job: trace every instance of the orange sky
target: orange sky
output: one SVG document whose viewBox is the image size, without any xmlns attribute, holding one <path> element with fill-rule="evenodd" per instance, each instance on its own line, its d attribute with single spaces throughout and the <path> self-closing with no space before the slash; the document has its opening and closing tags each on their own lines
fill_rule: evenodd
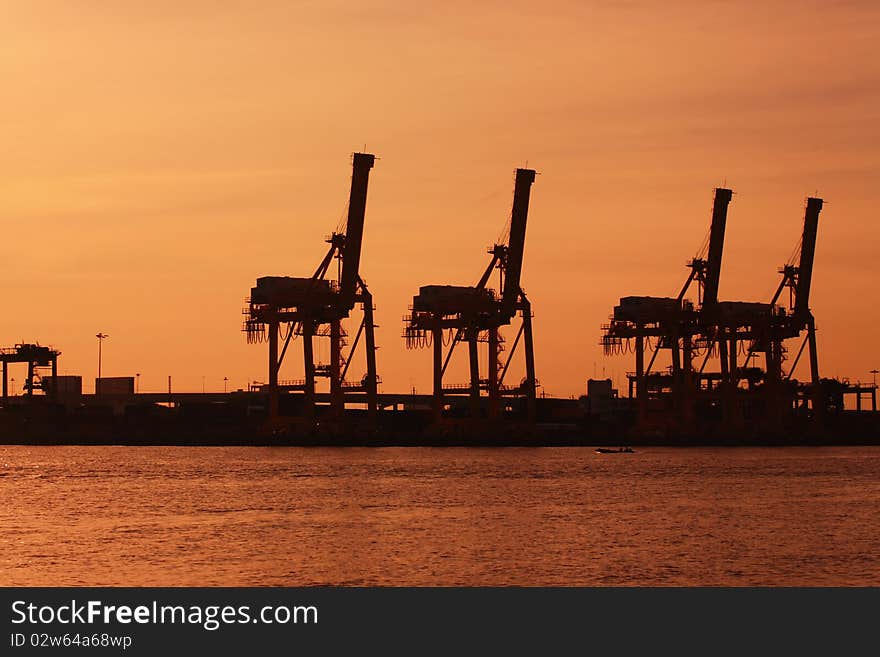
<svg viewBox="0 0 880 657">
<path fill-rule="evenodd" d="M 371 179 L 362 270 L 376 300 L 383 390 L 430 387 L 430 353 L 404 349 L 401 318 L 420 283 L 474 284 L 509 213 L 514 168 L 528 164 L 541 172 L 533 190 L 523 283 L 534 306 L 538 376 L 548 394 L 580 394 L 594 370 L 621 377 L 629 363 L 600 355 L 600 328 L 618 297 L 629 294 L 675 295 L 708 226 L 713 187 L 727 182 L 737 193 L 730 208 L 721 299 L 768 300 L 800 232 L 804 198 L 817 192 L 828 201 L 821 218 L 812 305 L 818 323 L 822 374 L 867 379 L 880 362 L 877 344 L 878 192 L 880 170 L 880 5 L 874 2 L 702 2 L 359 2 L 91 2 L 6 0 L 0 8 L 0 215 L 4 222 L 0 342 L 39 341 L 61 349 L 61 372 L 95 377 L 97 331 L 106 331 L 104 374 L 141 376 L 141 390 L 162 389 L 171 373 L 177 390 L 221 389 L 226 375 L 234 388 L 265 377 L 265 348 L 247 345 L 240 331 L 242 302 L 257 275 L 309 275 L 325 252 L 322 238 L 336 226 L 347 200 L 350 152 L 366 147 L 380 157 Z"/>
</svg>

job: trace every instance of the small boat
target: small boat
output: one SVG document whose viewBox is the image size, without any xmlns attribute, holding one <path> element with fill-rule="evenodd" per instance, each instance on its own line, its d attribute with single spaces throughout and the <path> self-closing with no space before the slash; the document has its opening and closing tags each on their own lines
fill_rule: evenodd
<svg viewBox="0 0 880 657">
<path fill-rule="evenodd" d="M 599 454 L 604 454 L 627 453 L 634 453 L 634 450 L 630 447 L 622 447 L 617 449 L 607 448 L 598 448 L 594 451 Z"/>
</svg>

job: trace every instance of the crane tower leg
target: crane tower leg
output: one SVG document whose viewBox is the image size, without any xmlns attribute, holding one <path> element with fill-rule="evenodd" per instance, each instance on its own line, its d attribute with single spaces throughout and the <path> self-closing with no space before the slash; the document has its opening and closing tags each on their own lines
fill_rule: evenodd
<svg viewBox="0 0 880 657">
<path fill-rule="evenodd" d="M 640 424 L 644 423 L 646 419 L 647 403 L 647 389 L 645 377 L 645 368 L 644 357 L 645 353 L 644 346 L 644 337 L 640 332 L 636 337 L 636 396 L 638 412 L 638 419 Z"/>
<path fill-rule="evenodd" d="M 269 369 L 269 417 L 272 422 L 277 420 L 279 413 L 278 368 L 279 370 L 278 353 L 279 323 L 276 321 L 270 321 L 268 325 L 268 347 Z"/>
<path fill-rule="evenodd" d="M 376 361 L 375 325 L 374 323 L 372 295 L 363 290 L 363 304 L 366 358 L 366 388 L 368 408 L 368 418 L 371 426 L 375 426 L 378 404 L 377 394 L 378 380 Z"/>
<path fill-rule="evenodd" d="M 489 328 L 488 349 L 489 353 L 488 358 L 488 379 L 489 415 L 490 419 L 496 419 L 499 414 L 498 356 L 499 350 L 499 335 L 498 328 L 493 326 Z"/>
<path fill-rule="evenodd" d="M 313 340 L 315 328 L 314 324 L 311 320 L 307 320 L 302 323 L 303 336 L 303 349 L 305 380 L 304 386 L 305 406 L 305 416 L 309 418 L 314 417 L 315 393 L 315 373 L 314 350 Z"/>
<path fill-rule="evenodd" d="M 339 417 L 342 416 L 344 409 L 344 401 L 342 388 L 341 371 L 342 333 L 340 320 L 336 319 L 330 322 L 330 379 L 331 405 L 333 414 Z"/>
<path fill-rule="evenodd" d="M 479 332 L 475 329 L 468 332 L 468 338 L 470 377 L 471 415 L 474 419 L 480 416 L 480 380 L 479 365 L 478 342 Z"/>
<path fill-rule="evenodd" d="M 534 424 L 536 420 L 536 392 L 537 382 L 535 369 L 534 348 L 530 305 L 527 301 L 523 306 L 521 311 L 522 315 L 526 370 L 527 420 L 530 425 Z"/>
<path fill-rule="evenodd" d="M 807 324 L 809 353 L 810 361 L 813 414 L 820 417 L 824 410 L 823 396 L 821 390 L 821 382 L 819 372 L 817 343 L 816 336 L 815 322 L 811 316 Z"/>
<path fill-rule="evenodd" d="M 432 331 L 433 349 L 433 406 L 435 423 L 439 423 L 442 419 L 443 401 L 443 332 L 439 317 L 437 317 Z"/>
</svg>

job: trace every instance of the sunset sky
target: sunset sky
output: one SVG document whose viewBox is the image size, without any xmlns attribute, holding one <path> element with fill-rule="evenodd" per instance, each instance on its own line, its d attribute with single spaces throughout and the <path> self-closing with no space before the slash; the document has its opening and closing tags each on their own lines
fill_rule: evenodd
<svg viewBox="0 0 880 657">
<path fill-rule="evenodd" d="M 509 215 L 515 167 L 527 165 L 541 172 L 532 191 L 523 283 L 534 307 L 538 377 L 548 395 L 581 395 L 589 376 L 613 373 L 619 385 L 631 362 L 602 357 L 599 330 L 619 297 L 631 294 L 676 295 L 708 227 L 714 186 L 733 187 L 720 298 L 768 301 L 800 234 L 805 196 L 824 197 L 811 304 L 817 319 L 822 375 L 870 379 L 869 369 L 880 367 L 878 288 L 880 231 L 880 2 L 859 2 L 470 2 L 92 1 L 3 0 L 0 4 L 0 215 L 4 223 L 0 344 L 35 340 L 61 349 L 60 372 L 83 375 L 89 392 L 97 369 L 97 331 L 106 332 L 104 375 L 141 375 L 141 390 L 161 390 L 170 374 L 178 390 L 222 389 L 225 375 L 234 389 L 266 377 L 265 347 L 249 346 L 240 330 L 244 300 L 258 275 L 309 276 L 325 252 L 324 237 L 336 227 L 347 201 L 351 152 L 365 148 L 379 157 L 371 176 L 362 269 L 377 306 L 379 366 L 383 390 L 430 389 L 430 351 L 406 351 L 400 321 L 420 284 L 475 284 Z M 292 364 L 281 378 L 298 376 Z"/>
</svg>

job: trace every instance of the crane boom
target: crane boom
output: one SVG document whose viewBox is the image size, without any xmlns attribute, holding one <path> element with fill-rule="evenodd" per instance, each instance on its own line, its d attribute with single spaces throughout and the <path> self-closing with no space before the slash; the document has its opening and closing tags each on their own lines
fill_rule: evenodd
<svg viewBox="0 0 880 657">
<path fill-rule="evenodd" d="M 530 189 L 535 179 L 536 174 L 534 170 L 521 168 L 516 170 L 514 196 L 505 270 L 505 277 L 502 295 L 502 315 L 512 317 L 515 312 L 515 306 L 520 290 L 520 285 L 530 193 Z"/>
<path fill-rule="evenodd" d="M 724 242 L 728 207 L 732 197 L 732 190 L 724 188 L 716 188 L 715 194 L 710 232 L 710 238 L 707 258 L 703 300 L 703 306 L 711 306 L 717 304 Z"/>
<path fill-rule="evenodd" d="M 341 306 L 349 311 L 353 308 L 359 271 L 359 266 L 364 226 L 367 192 L 370 171 L 374 164 L 375 155 L 367 153 L 353 153 L 353 169 L 346 227 L 342 269 L 340 283 L 340 296 Z"/>
<path fill-rule="evenodd" d="M 823 205 L 823 199 L 811 197 L 807 199 L 802 240 L 795 299 L 795 315 L 805 318 L 809 311 L 809 299 L 816 244 L 819 215 Z"/>
</svg>

